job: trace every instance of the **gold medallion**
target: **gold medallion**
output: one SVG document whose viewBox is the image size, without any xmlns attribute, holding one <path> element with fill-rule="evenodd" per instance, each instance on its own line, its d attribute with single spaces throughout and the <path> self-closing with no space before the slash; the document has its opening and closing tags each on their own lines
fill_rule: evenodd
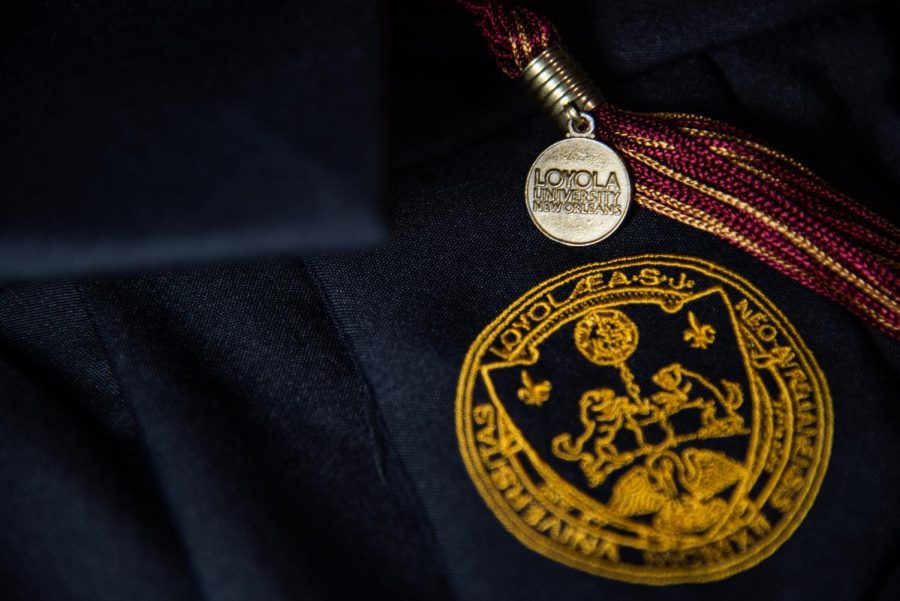
<svg viewBox="0 0 900 601">
<path fill-rule="evenodd" d="M 468 471 L 485 502 L 508 531 L 532 550 L 572 567 L 608 578 L 655 585 L 718 580 L 751 567 L 769 556 L 797 529 L 816 497 L 828 462 L 833 427 L 831 401 L 825 378 L 813 356 L 786 317 L 751 283 L 719 266 L 696 258 L 647 254 L 578 268 L 546 281 L 512 304 L 479 335 L 466 356 L 458 386 L 456 416 L 460 450 Z"/>
<path fill-rule="evenodd" d="M 586 112 L 580 116 L 589 124 L 584 134 L 570 127 L 570 136 L 546 148 L 533 163 L 526 181 L 525 200 L 531 218 L 538 229 L 552 240 L 571 246 L 583 246 L 597 243 L 612 234 L 623 222 L 629 206 L 632 192 L 629 174 L 621 157 L 611 148 L 593 138 L 593 119 Z"/>
</svg>

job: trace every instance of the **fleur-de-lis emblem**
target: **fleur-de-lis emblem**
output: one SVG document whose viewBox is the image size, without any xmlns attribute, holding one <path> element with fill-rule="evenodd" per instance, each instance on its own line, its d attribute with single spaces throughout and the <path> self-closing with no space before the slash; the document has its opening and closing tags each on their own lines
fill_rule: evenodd
<svg viewBox="0 0 900 601">
<path fill-rule="evenodd" d="M 540 406 L 548 400 L 552 386 L 550 382 L 546 380 L 539 382 L 534 382 L 526 370 L 522 370 L 521 375 L 522 387 L 518 389 L 518 398 L 526 404 Z"/>
<path fill-rule="evenodd" d="M 688 318 L 690 327 L 683 332 L 683 337 L 684 341 L 689 342 L 691 347 L 697 349 L 705 349 L 714 342 L 716 333 L 715 329 L 712 325 L 700 323 L 700 322 L 692 311 L 688 311 Z"/>
</svg>

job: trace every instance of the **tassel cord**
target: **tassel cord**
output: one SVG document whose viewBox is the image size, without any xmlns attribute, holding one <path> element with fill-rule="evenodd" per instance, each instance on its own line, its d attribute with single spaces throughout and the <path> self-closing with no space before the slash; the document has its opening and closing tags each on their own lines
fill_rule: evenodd
<svg viewBox="0 0 900 601">
<path fill-rule="evenodd" d="M 708 117 L 674 112 L 637 113 L 602 104 L 593 108 L 597 137 L 622 153 L 629 160 L 634 182 L 635 199 L 642 207 L 726 240 L 812 290 L 840 304 L 900 340 L 900 229 L 858 202 L 835 190 L 796 160 L 770 148 L 734 126 Z M 550 20 L 521 6 L 497 0 L 460 0 L 460 4 L 473 16 L 503 73 L 516 79 L 532 59 L 560 40 Z"/>
<path fill-rule="evenodd" d="M 744 211 L 752 218 L 759 219 L 773 227 L 785 229 L 798 245 L 829 265 L 835 265 L 840 275 L 858 283 L 869 292 L 892 304 L 900 311 L 900 300 L 896 295 L 875 290 L 861 281 L 857 272 L 876 284 L 883 282 L 893 290 L 898 290 L 898 276 L 881 263 L 815 222 L 810 222 L 808 215 L 770 190 L 765 181 L 753 177 L 735 165 L 711 152 L 708 148 L 683 134 L 657 127 L 651 134 L 663 144 L 648 146 L 630 140 L 630 135 L 642 136 L 647 134 L 640 123 L 628 122 L 626 114 L 606 105 L 595 110 L 595 116 L 605 127 L 608 136 L 617 138 L 614 144 L 627 154 L 629 149 L 651 159 L 649 164 L 668 177 Z M 842 268 L 834 255 L 839 256 L 854 268 L 855 272 Z M 711 185 L 702 180 L 713 174 Z"/>
<path fill-rule="evenodd" d="M 640 196 L 641 192 L 639 187 L 638 200 L 642 205 L 655 212 L 714 235 L 732 240 L 735 245 L 823 296 L 841 304 L 860 317 L 877 324 L 890 334 L 900 337 L 900 324 L 879 314 L 868 307 L 857 302 L 854 294 L 825 285 L 823 279 L 812 277 L 809 272 L 790 263 L 784 262 L 782 258 L 769 249 L 762 247 L 756 242 L 729 228 L 717 220 L 690 206 L 679 206 L 680 202 L 659 203 L 652 199 L 652 191 L 645 196 Z"/>
</svg>

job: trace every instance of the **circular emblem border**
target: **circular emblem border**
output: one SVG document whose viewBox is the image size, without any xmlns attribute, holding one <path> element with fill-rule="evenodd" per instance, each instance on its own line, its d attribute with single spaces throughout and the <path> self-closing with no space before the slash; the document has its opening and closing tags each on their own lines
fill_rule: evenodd
<svg viewBox="0 0 900 601">
<path fill-rule="evenodd" d="M 539 284 L 520 297 L 483 329 L 471 346 L 464 360 L 457 388 L 455 412 L 459 448 L 465 467 L 482 498 L 506 530 L 528 548 L 562 564 L 596 575 L 632 583 L 656 585 L 709 582 L 723 579 L 753 567 L 773 554 L 795 531 L 805 518 L 818 494 L 829 463 L 834 429 L 832 399 L 825 377 L 814 356 L 789 320 L 761 291 L 743 277 L 713 263 L 695 257 L 661 254 L 645 254 L 589 264 L 566 271 Z M 821 417 L 823 431 L 814 466 L 815 473 L 790 510 L 748 554 L 735 554 L 736 561 L 713 565 L 703 572 L 622 564 L 618 567 L 598 564 L 565 549 L 536 533 L 495 487 L 478 456 L 472 424 L 472 394 L 478 377 L 481 360 L 490 344 L 519 309 L 539 299 L 550 290 L 566 282 L 591 273 L 621 268 L 650 267 L 681 267 L 693 270 L 720 281 L 743 293 L 767 313 L 796 352 L 798 358 L 812 377 L 810 381 Z"/>
</svg>

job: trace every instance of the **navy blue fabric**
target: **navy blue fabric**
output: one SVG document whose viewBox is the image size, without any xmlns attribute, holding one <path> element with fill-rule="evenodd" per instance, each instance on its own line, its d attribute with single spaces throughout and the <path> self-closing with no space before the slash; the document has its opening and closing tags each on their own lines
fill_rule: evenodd
<svg viewBox="0 0 900 601">
<path fill-rule="evenodd" d="M 528 214 L 519 210 L 521 174 L 533 160 L 532 139 L 541 122 L 537 119 L 469 146 L 464 153 L 406 172 L 392 191 L 397 217 L 391 225 L 396 234 L 383 251 L 311 260 L 340 324 L 348 334 L 385 414 L 389 435 L 417 485 L 447 562 L 450 587 L 464 599 L 556 599 L 596 595 L 608 599 L 858 599 L 877 594 L 885 572 L 895 565 L 900 522 L 893 509 L 900 501 L 900 406 L 896 394 L 900 361 L 896 345 L 828 302 L 717 239 L 639 210 L 604 244 L 588 248 L 567 248 L 533 234 Z M 778 552 L 755 568 L 718 583 L 651 588 L 604 580 L 566 568 L 529 551 L 503 529 L 476 491 L 460 460 L 456 436 L 447 431 L 454 422 L 454 399 L 462 358 L 483 327 L 534 285 L 575 265 L 654 251 L 702 257 L 744 275 L 785 311 L 820 361 L 834 397 L 835 431 L 832 461 L 821 491 L 804 523 Z M 486 189 L 482 173 L 490 173 L 499 183 Z M 438 192 L 432 188 L 436 178 L 445 183 Z M 456 175 L 450 182 L 442 178 L 450 170 Z"/>
<path fill-rule="evenodd" d="M 0 311 L 3 391 L 0 397 L 0 532 L 0 585 L 7 599 L 284 599 L 344 597 L 365 592 L 395 598 L 439 597 L 442 571 L 401 467 L 382 442 L 371 396 L 342 345 L 301 265 L 260 263 L 238 268 L 207 268 L 92 284 L 51 284 L 6 291 Z"/>
<path fill-rule="evenodd" d="M 0 130 L 4 133 L 0 153 L 3 217 L 0 221 L 0 281 L 147 267 L 190 261 L 281 255 L 316 249 L 366 245 L 383 238 L 377 201 L 381 120 L 379 17 L 373 4 L 272 0 L 253 3 L 161 0 L 136 4 L 89 1 L 79 2 L 10 3 L 0 14 Z"/>
<path fill-rule="evenodd" d="M 900 353 L 896 342 L 718 239 L 637 209 L 610 241 L 590 248 L 567 248 L 540 237 L 521 206 L 522 177 L 535 155 L 559 135 L 516 86 L 499 75 L 468 17 L 453 3 L 272 2 L 41 3 L 0 8 L 0 121 L 3 182 L 0 201 L 0 599 L 104 600 L 409 598 L 414 599 L 896 599 L 900 588 Z M 454 397 L 461 364 L 471 342 L 494 317 L 538 282 L 584 263 L 649 252 L 681 253 L 715 261 L 749 279 L 789 317 L 822 366 L 834 397 L 835 431 L 831 465 L 810 514 L 783 547 L 757 567 L 720 582 L 659 588 L 630 585 L 585 574 L 536 555 L 507 533 L 478 495 L 460 459 L 454 427 Z M 628 109 L 696 111 L 735 122 L 806 162 L 841 188 L 897 221 L 900 188 L 895 26 L 885 2 L 806 0 L 795 2 L 579 2 L 540 4 L 611 100 Z"/>
</svg>

